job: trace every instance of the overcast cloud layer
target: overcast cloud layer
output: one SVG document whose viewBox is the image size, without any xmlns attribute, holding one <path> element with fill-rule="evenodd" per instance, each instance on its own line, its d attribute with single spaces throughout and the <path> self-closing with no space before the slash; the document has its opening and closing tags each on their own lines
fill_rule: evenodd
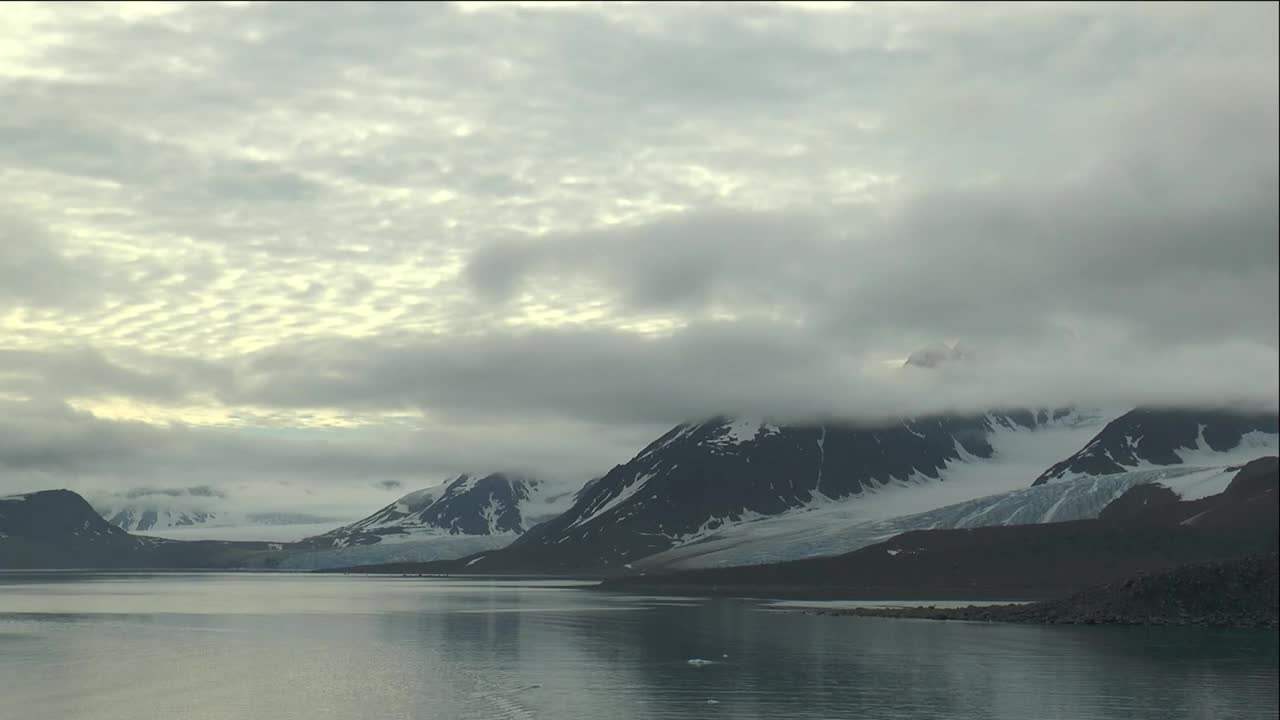
<svg viewBox="0 0 1280 720">
<path fill-rule="evenodd" d="M 231 496 L 363 509 L 456 472 L 509 468 L 580 481 L 623 461 L 673 423 L 720 412 L 859 419 L 1015 404 L 1245 403 L 1275 408 L 1278 394 L 1277 5 L 813 5 L 225 4 L 0 6 L 0 490 L 211 486 Z M 935 372 L 895 367 L 926 343 L 960 340 L 974 359 Z"/>
</svg>

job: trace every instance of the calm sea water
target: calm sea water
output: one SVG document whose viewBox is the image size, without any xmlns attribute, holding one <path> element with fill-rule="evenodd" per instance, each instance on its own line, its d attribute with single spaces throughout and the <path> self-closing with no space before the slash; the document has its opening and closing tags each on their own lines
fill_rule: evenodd
<svg viewBox="0 0 1280 720">
<path fill-rule="evenodd" d="M 0 573 L 0 720 L 127 720 L 166 718 L 189 720 L 461 719 L 786 718 L 1094 719 L 1277 718 L 1277 633 L 1183 629 L 1061 628 L 825 617 L 778 610 L 756 602 L 619 596 L 552 583 L 281 575 Z M 713 665 L 693 666 L 689 659 L 713 660 Z"/>
</svg>

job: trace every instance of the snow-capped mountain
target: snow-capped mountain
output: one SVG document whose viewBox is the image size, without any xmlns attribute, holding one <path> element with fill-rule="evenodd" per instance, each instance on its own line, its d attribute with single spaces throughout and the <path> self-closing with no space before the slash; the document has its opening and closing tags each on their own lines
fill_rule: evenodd
<svg viewBox="0 0 1280 720">
<path fill-rule="evenodd" d="M 101 511 L 102 516 L 111 524 L 129 532 L 144 533 L 148 531 L 200 525 L 215 519 L 216 513 L 197 511 L 187 511 L 170 508 L 159 508 L 151 506 L 134 506 L 117 509 L 111 507 Z"/>
<path fill-rule="evenodd" d="M 163 492 L 157 495 L 140 497 L 105 496 L 91 500 L 97 511 L 112 525 L 132 533 L 182 540 L 263 540 L 293 542 L 330 528 L 344 518 L 295 512 L 275 511 L 246 512 L 227 508 L 227 502 L 217 499 L 177 497 Z"/>
<path fill-rule="evenodd" d="M 371 544 L 380 541 L 384 535 L 403 533 L 417 522 L 416 517 L 429 507 L 442 494 L 448 483 L 437 486 L 421 489 L 405 495 L 368 516 L 348 525 L 324 533 L 321 537 L 332 539 L 334 546 L 350 544 Z"/>
<path fill-rule="evenodd" d="M 548 494 L 546 484 L 539 480 L 496 473 L 485 476 L 463 474 L 448 483 L 410 493 L 363 519 L 308 540 L 311 544 L 326 544 L 337 547 L 399 541 L 425 535 L 484 535 L 519 534 L 563 509 L 563 494 Z"/>
<path fill-rule="evenodd" d="M 1222 492 L 1236 468 L 1260 457 L 1275 455 L 1280 444 L 1276 414 L 1200 410 L 1136 409 L 1113 420 L 1066 460 L 1056 461 L 1043 454 L 1040 461 L 1051 468 L 1033 474 L 1039 477 L 1030 488 L 1020 487 L 952 504 L 940 503 L 945 488 L 909 491 L 891 486 L 874 489 L 858 502 L 801 508 L 783 515 L 730 526 L 642 560 L 643 567 L 690 568 L 783 561 L 852 551 L 907 531 L 1055 522 L 1093 518 L 1112 501 L 1134 486 L 1159 482 L 1187 501 Z M 994 491 L 998 482 L 973 486 Z M 997 444 L 1018 438 L 1007 436 L 995 439 Z"/>
<path fill-rule="evenodd" d="M 1276 454 L 1280 444 L 1280 419 L 1276 413 L 1254 412 L 1240 413 L 1223 410 L 1141 408 L 1133 410 L 1110 422 L 1081 450 L 1048 468 L 1035 481 L 1036 485 L 1068 479 L 1106 475 L 1140 469 L 1182 465 L 1195 466 L 1218 466 L 1244 463 L 1261 456 Z"/>
<path fill-rule="evenodd" d="M 452 559 L 505 546 L 534 526 L 563 512 L 573 500 L 574 489 L 536 479 L 497 473 L 484 476 L 464 474 L 445 484 L 410 493 L 361 520 L 305 540 L 300 545 L 309 550 L 287 558 L 283 566 L 295 568 L 319 568 L 361 564 Z"/>
<path fill-rule="evenodd" d="M 294 542 L 332 528 L 336 524 L 350 520 L 354 515 L 335 510 L 333 502 L 323 513 L 298 511 L 295 506 L 296 498 L 248 497 L 230 494 L 223 488 L 201 485 L 185 487 L 162 487 L 146 486 L 115 490 L 98 490 L 88 495 L 87 500 L 109 523 L 132 533 L 182 540 L 255 540 L 281 542 Z"/>
<path fill-rule="evenodd" d="M 1023 487 L 1054 458 L 1077 447 L 1103 423 L 1101 417 L 1069 410 L 1042 410 L 915 418 L 870 426 L 846 424 L 780 425 L 750 420 L 721 418 L 679 425 L 580 493 L 572 508 L 514 543 L 509 549 L 477 560 L 478 567 L 519 566 L 584 569 L 616 567 L 684 545 L 732 526 L 830 505 L 868 506 L 868 512 L 880 517 L 936 508 L 954 502 Z M 878 500 L 886 497 L 894 498 L 888 506 Z"/>
<path fill-rule="evenodd" d="M 117 509 L 110 507 L 100 512 L 111 524 L 133 533 L 179 540 L 257 540 L 281 542 L 294 542 L 331 527 L 343 518 L 292 512 L 245 512 L 222 510 L 191 510 L 151 505 L 134 505 Z"/>
</svg>

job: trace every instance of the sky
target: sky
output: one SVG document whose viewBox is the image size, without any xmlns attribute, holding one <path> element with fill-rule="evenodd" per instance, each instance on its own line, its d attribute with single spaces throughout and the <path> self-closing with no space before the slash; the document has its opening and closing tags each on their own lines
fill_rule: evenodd
<svg viewBox="0 0 1280 720">
<path fill-rule="evenodd" d="M 608 471 L 677 422 L 718 414 L 862 420 L 1013 405 L 1278 404 L 1277 4 L 1082 4 L 206 3 L 2 4 L 0 19 L 0 491 L 210 487 L 249 506 L 368 509 L 459 472 L 517 470 L 576 483 Z M 900 367 L 908 353 L 937 342 L 962 343 L 968 359 L 931 369 Z"/>
</svg>

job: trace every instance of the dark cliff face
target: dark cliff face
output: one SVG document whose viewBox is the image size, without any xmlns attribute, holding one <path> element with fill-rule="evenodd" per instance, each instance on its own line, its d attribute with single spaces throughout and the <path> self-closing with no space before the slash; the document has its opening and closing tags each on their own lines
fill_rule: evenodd
<svg viewBox="0 0 1280 720">
<path fill-rule="evenodd" d="M 69 490 L 52 490 L 32 493 L 0 499 L 0 535 L 33 540 L 63 540 L 73 538 L 87 540 L 95 538 L 128 538 L 126 532 L 112 525 L 98 515 L 84 498 Z"/>
<path fill-rule="evenodd" d="M 948 463 L 965 458 L 989 459 L 994 455 L 989 435 L 1001 426 L 1030 429 L 1063 417 L 1068 411 L 1009 412 L 967 416 L 947 416 L 902 420 L 873 427 L 849 425 L 775 425 L 718 418 L 705 422 L 679 425 L 641 451 L 637 456 L 581 490 L 572 509 L 539 527 L 537 533 L 513 545 L 510 551 L 483 559 L 482 565 L 545 566 L 551 569 L 593 569 L 615 567 L 673 546 L 684 536 L 711 531 L 728 522 L 782 513 L 825 498 L 845 499 L 887 482 L 937 478 Z"/>
<path fill-rule="evenodd" d="M 1276 413 L 1237 413 L 1220 410 L 1171 409 L 1136 409 L 1112 421 L 1079 452 L 1051 467 L 1035 480 L 1036 485 L 1067 477 L 1082 475 L 1096 476 L 1124 472 L 1142 464 L 1165 465 L 1181 465 L 1180 450 L 1207 449 L 1217 452 L 1226 452 L 1237 448 L 1246 434 L 1253 432 L 1273 434 L 1280 432 L 1280 422 Z"/>
</svg>

